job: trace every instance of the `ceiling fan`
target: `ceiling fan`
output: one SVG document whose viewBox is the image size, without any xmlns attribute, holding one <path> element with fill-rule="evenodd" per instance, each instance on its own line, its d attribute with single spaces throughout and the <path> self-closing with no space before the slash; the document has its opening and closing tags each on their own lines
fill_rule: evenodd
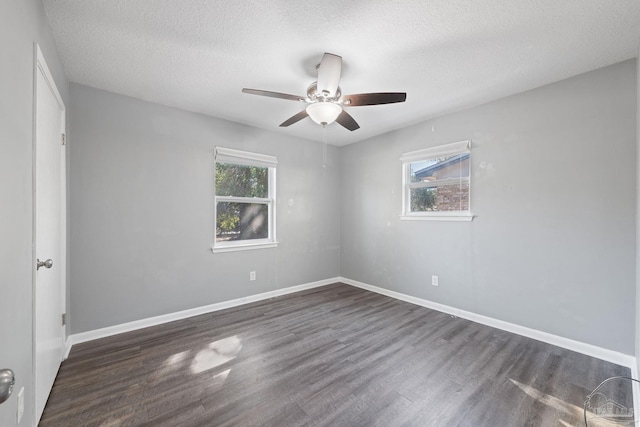
<svg viewBox="0 0 640 427">
<path fill-rule="evenodd" d="M 306 108 L 283 122 L 279 127 L 287 127 L 307 117 L 320 125 L 325 126 L 335 121 L 350 131 L 358 130 L 359 126 L 352 116 L 345 111 L 343 107 L 348 107 L 387 104 L 405 102 L 407 93 L 401 92 L 368 93 L 343 96 L 339 85 L 343 60 L 340 56 L 324 52 L 321 62 L 317 67 L 319 78 L 308 87 L 306 97 L 276 92 L 253 89 L 243 88 L 241 92 L 245 93 L 307 103 Z"/>
</svg>

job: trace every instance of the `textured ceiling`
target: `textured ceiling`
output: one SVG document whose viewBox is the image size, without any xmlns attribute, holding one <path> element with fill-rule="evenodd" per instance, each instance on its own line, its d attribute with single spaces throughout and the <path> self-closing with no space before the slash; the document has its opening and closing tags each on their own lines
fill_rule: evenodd
<svg viewBox="0 0 640 427">
<path fill-rule="evenodd" d="M 305 95 L 307 86 L 316 79 L 315 66 L 325 51 L 343 56 L 343 72 L 340 85 L 344 94 L 391 91 L 407 91 L 407 103 L 347 108 L 362 128 L 352 133 L 334 123 L 326 131 L 328 143 L 344 145 L 449 112 L 503 97 L 637 56 L 640 33 L 640 0 L 423 0 L 415 1 L 387 0 L 258 1 L 254 0 L 43 0 L 70 81 L 129 96 L 314 140 L 322 141 L 322 129 L 308 118 L 288 128 L 278 128 L 280 123 L 303 108 L 304 104 L 240 93 L 243 87 Z"/>
</svg>

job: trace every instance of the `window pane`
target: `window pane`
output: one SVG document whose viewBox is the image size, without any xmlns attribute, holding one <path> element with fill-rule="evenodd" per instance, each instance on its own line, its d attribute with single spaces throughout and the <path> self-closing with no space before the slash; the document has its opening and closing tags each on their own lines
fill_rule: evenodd
<svg viewBox="0 0 640 427">
<path fill-rule="evenodd" d="M 436 211 L 436 192 L 437 188 L 418 188 L 410 190 L 411 210 L 413 212 L 419 212 Z"/>
<path fill-rule="evenodd" d="M 469 184 L 467 181 L 457 184 L 426 188 L 418 188 L 410 189 L 411 212 L 455 211 L 465 211 L 469 210 Z"/>
<path fill-rule="evenodd" d="M 268 205 L 259 203 L 218 202 L 216 207 L 217 211 L 216 226 L 216 242 L 257 239 L 264 239 L 268 238 Z"/>
<path fill-rule="evenodd" d="M 216 163 L 216 196 L 223 196 L 250 197 L 268 198 L 268 167 L 260 167 L 221 163 Z"/>
<path fill-rule="evenodd" d="M 411 182 L 418 182 L 427 181 L 432 182 L 447 179 L 458 179 L 464 177 L 469 177 L 469 153 L 463 153 L 450 156 L 427 160 L 418 162 L 414 162 L 410 164 L 410 174 Z"/>
</svg>

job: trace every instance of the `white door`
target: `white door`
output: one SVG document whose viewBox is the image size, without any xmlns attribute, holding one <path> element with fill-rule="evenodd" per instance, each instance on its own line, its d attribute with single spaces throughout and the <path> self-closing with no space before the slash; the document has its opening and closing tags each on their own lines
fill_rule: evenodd
<svg viewBox="0 0 640 427">
<path fill-rule="evenodd" d="M 37 52 L 35 120 L 35 248 L 36 267 L 34 286 L 34 327 L 35 417 L 37 423 L 40 419 L 64 354 L 64 328 L 62 324 L 62 315 L 65 303 L 66 259 L 66 208 L 65 147 L 63 143 L 65 108 L 39 48 L 36 48 Z"/>
</svg>

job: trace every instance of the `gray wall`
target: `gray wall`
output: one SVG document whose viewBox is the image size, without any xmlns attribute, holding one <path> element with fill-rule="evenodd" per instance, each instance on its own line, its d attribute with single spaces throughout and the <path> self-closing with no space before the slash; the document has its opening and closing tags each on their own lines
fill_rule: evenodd
<svg viewBox="0 0 640 427">
<path fill-rule="evenodd" d="M 636 61 L 629 61 L 458 113 L 442 117 L 343 148 L 330 147 L 330 164 L 321 168 L 321 145 L 221 120 L 172 109 L 81 86 L 71 85 L 71 243 L 71 329 L 76 333 L 339 275 L 628 354 L 634 354 L 636 151 Z M 213 235 L 211 182 L 214 145 L 278 155 L 278 248 L 235 253 L 210 254 Z M 473 139 L 472 210 L 478 216 L 470 223 L 400 221 L 400 153 L 464 139 Z M 430 286 L 430 275 L 440 275 L 440 288 Z M 258 272 L 257 282 L 247 281 L 250 269 Z"/>
<path fill-rule="evenodd" d="M 34 42 L 39 44 L 64 101 L 68 106 L 68 84 L 51 35 L 42 4 L 39 0 L 9 0 L 0 2 L 0 95 L 0 183 L 0 205 L 1 209 L 0 230 L 0 287 L 2 308 L 0 315 L 0 368 L 12 368 L 17 376 L 16 392 L 9 400 L 0 406 L 0 426 L 16 426 L 17 392 L 25 386 L 25 414 L 20 426 L 33 426 L 34 396 L 33 390 L 32 353 L 32 238 L 33 209 L 32 196 L 32 175 Z"/>
<path fill-rule="evenodd" d="M 431 120 L 341 149 L 342 170 L 342 276 L 491 317 L 628 354 L 634 354 L 636 189 L 636 63 L 631 60 L 471 109 Z M 401 221 L 401 171 L 399 156 L 404 152 L 467 139 L 472 139 L 472 212 L 478 216 L 469 223 Z M 430 275 L 439 275 L 440 287 L 431 287 Z"/>
<path fill-rule="evenodd" d="M 329 147 L 328 167 L 322 167 L 322 145 L 226 121 L 161 106 L 79 85 L 71 84 L 70 188 L 71 330 L 76 333 L 338 276 L 340 272 L 339 164 L 336 159 L 337 147 Z M 277 237 L 280 247 L 239 252 L 211 254 L 214 236 L 213 211 L 214 149 L 216 145 L 277 156 Z M 249 282 L 249 271 L 257 271 L 257 281 Z"/>
</svg>

